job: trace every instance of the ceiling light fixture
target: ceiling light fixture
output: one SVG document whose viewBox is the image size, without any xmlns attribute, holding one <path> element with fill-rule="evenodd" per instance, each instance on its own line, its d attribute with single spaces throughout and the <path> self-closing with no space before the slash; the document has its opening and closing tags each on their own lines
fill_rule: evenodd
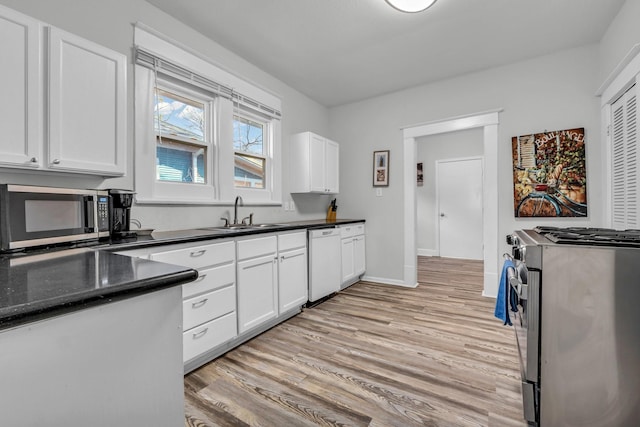
<svg viewBox="0 0 640 427">
<path fill-rule="evenodd" d="M 412 13 L 420 12 L 425 10 L 434 4 L 436 0 L 386 0 L 389 5 L 398 10 L 403 12 Z"/>
</svg>

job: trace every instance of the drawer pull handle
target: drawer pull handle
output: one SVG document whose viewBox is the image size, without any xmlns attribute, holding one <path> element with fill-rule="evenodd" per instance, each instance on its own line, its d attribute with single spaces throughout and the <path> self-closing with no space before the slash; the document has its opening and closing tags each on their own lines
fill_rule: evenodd
<svg viewBox="0 0 640 427">
<path fill-rule="evenodd" d="M 193 334 L 192 338 L 194 339 L 198 339 L 205 335 L 207 332 L 208 331 L 208 327 L 204 329 L 203 330 Z"/>
<path fill-rule="evenodd" d="M 200 251 L 191 252 L 190 255 L 192 257 L 197 257 L 201 256 L 205 254 L 206 250 L 198 250 Z"/>
<path fill-rule="evenodd" d="M 201 281 L 204 280 L 207 275 L 208 274 L 201 274 L 203 275 L 199 275 L 198 278 L 192 283 L 196 283 Z"/>
<path fill-rule="evenodd" d="M 206 303 L 208 300 L 208 298 L 205 298 L 197 302 L 192 303 L 192 308 L 199 308 L 206 304 Z"/>
</svg>

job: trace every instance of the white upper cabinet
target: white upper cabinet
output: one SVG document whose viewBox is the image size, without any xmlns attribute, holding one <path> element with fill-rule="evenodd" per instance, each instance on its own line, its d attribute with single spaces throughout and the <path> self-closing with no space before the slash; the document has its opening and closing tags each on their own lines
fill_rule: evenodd
<svg viewBox="0 0 640 427">
<path fill-rule="evenodd" d="M 316 193 L 335 194 L 339 192 L 339 145 L 335 142 L 310 132 L 303 132 L 292 136 L 290 143 L 290 161 L 291 167 L 290 171 L 291 193 Z"/>
<path fill-rule="evenodd" d="M 126 56 L 55 28 L 50 28 L 49 39 L 49 103 L 48 114 L 49 122 L 48 167 L 53 169 L 107 175 L 122 175 L 125 171 L 126 123 Z"/>
<path fill-rule="evenodd" d="M 40 110 L 42 95 L 42 83 L 40 67 L 41 26 L 39 21 L 0 6 L 0 48 L 2 52 L 3 64 L 0 73 L 0 91 L 2 98 L 0 105 L 0 117 L 2 117 L 2 137 L 0 137 L 0 167 L 15 167 L 36 168 L 40 165 L 42 145 L 42 126 Z"/>
<path fill-rule="evenodd" d="M 0 82 L 3 98 L 0 104 L 0 115 L 3 119 L 3 134 L 0 138 L 0 167 L 69 172 L 107 176 L 117 176 L 125 174 L 126 126 L 126 56 L 55 28 L 0 5 L 0 44 L 3 60 Z M 45 44 L 44 32 L 48 33 L 48 44 Z"/>
</svg>

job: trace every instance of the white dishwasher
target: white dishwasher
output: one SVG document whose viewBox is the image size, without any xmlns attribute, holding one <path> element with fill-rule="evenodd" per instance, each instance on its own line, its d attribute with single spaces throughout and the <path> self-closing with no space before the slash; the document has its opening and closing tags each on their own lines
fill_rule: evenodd
<svg viewBox="0 0 640 427">
<path fill-rule="evenodd" d="M 340 290 L 341 280 L 341 240 L 340 229 L 336 228 L 323 228 L 308 231 L 309 245 L 309 301 L 313 302 Z"/>
</svg>

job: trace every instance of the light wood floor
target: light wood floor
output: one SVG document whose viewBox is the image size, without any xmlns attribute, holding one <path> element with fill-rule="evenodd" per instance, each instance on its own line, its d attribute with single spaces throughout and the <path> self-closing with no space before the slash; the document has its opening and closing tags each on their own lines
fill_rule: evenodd
<svg viewBox="0 0 640 427">
<path fill-rule="evenodd" d="M 494 300 L 482 297 L 482 262 L 420 257 L 418 270 L 419 286 L 414 289 L 359 282 L 331 299 L 283 323 L 186 376 L 185 381 L 185 426 L 377 426 L 523 426 L 518 363 L 513 331 L 493 316 Z"/>
</svg>

